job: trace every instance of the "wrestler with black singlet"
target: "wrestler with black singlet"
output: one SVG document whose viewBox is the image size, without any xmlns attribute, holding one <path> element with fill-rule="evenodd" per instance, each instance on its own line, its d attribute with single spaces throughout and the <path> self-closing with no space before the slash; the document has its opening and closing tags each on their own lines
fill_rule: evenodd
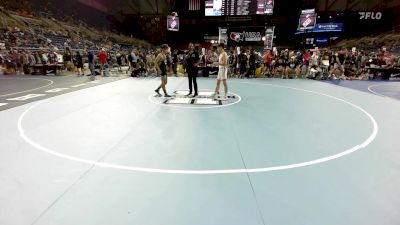
<svg viewBox="0 0 400 225">
<path fill-rule="evenodd" d="M 166 90 L 167 78 L 168 59 L 167 55 L 169 51 L 169 47 L 167 44 L 163 44 L 165 45 L 162 45 L 162 50 L 158 55 L 155 60 L 159 68 L 159 71 L 161 71 L 161 85 L 154 91 L 159 95 L 157 96 L 161 96 L 159 90 L 162 89 L 164 93 L 164 97 L 170 97 L 172 96 L 168 95 Z"/>
</svg>

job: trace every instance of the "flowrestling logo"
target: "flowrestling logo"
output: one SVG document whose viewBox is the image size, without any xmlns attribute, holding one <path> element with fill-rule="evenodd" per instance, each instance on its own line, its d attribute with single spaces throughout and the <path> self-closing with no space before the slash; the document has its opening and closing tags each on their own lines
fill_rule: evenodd
<svg viewBox="0 0 400 225">
<path fill-rule="evenodd" d="M 380 12 L 359 12 L 360 18 L 360 20 L 370 20 L 368 19 L 376 20 L 380 20 L 382 17 L 382 13 Z"/>
<path fill-rule="evenodd" d="M 242 41 L 249 42 L 258 42 L 262 40 L 262 37 L 261 32 L 248 32 L 245 31 L 241 32 L 231 32 L 230 37 L 231 40 L 238 42 Z"/>
</svg>

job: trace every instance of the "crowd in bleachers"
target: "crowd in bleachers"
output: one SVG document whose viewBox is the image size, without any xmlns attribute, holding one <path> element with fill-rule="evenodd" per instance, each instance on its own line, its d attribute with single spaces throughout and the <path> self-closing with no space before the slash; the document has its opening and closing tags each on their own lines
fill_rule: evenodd
<svg viewBox="0 0 400 225">
<path fill-rule="evenodd" d="M 97 56 L 102 48 L 107 50 L 109 63 L 112 65 L 125 60 L 118 60 L 119 56 L 128 54 L 135 45 L 142 53 L 142 49 L 148 49 L 151 45 L 144 41 L 121 35 L 108 31 L 102 31 L 84 24 L 84 22 L 65 19 L 56 19 L 48 16 L 39 16 L 22 10 L 14 11 L 0 7 L 0 74 L 26 74 L 39 73 L 42 71 L 34 69 L 41 65 L 50 65 L 59 64 L 64 65 L 62 69 L 75 70 L 79 61 L 76 56 L 81 54 L 84 64 L 88 62 L 86 49 L 91 51 Z M 95 58 L 95 62 L 98 62 L 97 57 Z"/>
<path fill-rule="evenodd" d="M 336 44 L 335 47 L 357 47 L 357 49 L 362 49 L 367 52 L 371 52 L 376 51 L 377 46 L 380 47 L 384 46 L 389 51 L 396 54 L 400 54 L 400 26 L 396 26 L 398 27 L 393 27 L 393 31 L 383 33 L 366 36 L 359 38 L 345 39 Z"/>
</svg>

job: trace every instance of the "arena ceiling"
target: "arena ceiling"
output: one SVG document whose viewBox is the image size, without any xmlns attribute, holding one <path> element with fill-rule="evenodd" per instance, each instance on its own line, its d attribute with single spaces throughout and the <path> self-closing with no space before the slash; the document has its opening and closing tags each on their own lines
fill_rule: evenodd
<svg viewBox="0 0 400 225">
<path fill-rule="evenodd" d="M 357 11 L 376 10 L 374 9 L 380 10 L 388 8 L 396 7 L 400 5 L 400 1 L 398 0 L 317 0 L 319 1 L 315 1 L 316 8 L 321 12 L 327 12 L 331 11 L 336 12 Z"/>
<path fill-rule="evenodd" d="M 177 1 L 178 0 L 111 0 L 113 1 L 107 0 L 78 0 L 82 3 L 93 7 L 103 11 L 106 9 L 108 13 L 132 14 L 143 15 L 166 14 L 170 12 L 174 7 Z"/>
<path fill-rule="evenodd" d="M 108 13 L 116 15 L 126 14 L 141 15 L 148 15 L 167 14 L 173 10 L 176 6 L 184 4 L 186 0 L 110 0 L 77 0 L 80 2 L 98 9 L 102 11 L 107 10 Z M 400 0 L 301 0 L 306 5 L 316 7 L 321 12 L 333 12 L 360 11 L 378 9 L 382 9 L 400 6 Z M 292 1 L 282 0 L 275 0 L 278 1 L 287 1 L 288 3 L 292 3 Z"/>
<path fill-rule="evenodd" d="M 181 6 L 187 5 L 187 0 L 68 0 L 70 1 L 60 0 L 30 0 L 32 4 L 42 5 L 48 3 L 55 5 L 65 5 L 66 1 L 69 5 L 73 5 L 78 2 L 111 15 L 147 15 L 168 14 L 176 8 L 181 8 Z M 303 7 L 315 7 L 320 12 L 340 12 L 353 11 L 380 10 L 400 6 L 400 0 L 296 0 L 302 2 Z M 280 3 L 287 5 L 293 5 L 293 0 L 274 0 Z"/>
</svg>

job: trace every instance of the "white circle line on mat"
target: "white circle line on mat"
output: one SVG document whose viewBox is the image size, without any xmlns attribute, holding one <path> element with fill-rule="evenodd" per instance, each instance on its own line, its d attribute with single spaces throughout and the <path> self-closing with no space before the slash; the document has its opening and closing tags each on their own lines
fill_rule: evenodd
<svg viewBox="0 0 400 225">
<path fill-rule="evenodd" d="M 0 95 L 0 97 L 4 97 L 13 95 L 20 94 L 28 92 L 37 90 L 48 87 L 52 85 L 53 85 L 54 82 L 52 80 L 41 78 L 3 78 L 4 80 L 9 79 L 16 79 L 20 80 L 27 79 L 38 80 L 42 80 L 49 81 L 50 83 L 46 85 L 36 88 L 22 91 L 13 93 L 6 94 L 4 95 Z"/>
<path fill-rule="evenodd" d="M 40 101 L 31 106 L 21 114 L 18 120 L 18 129 L 20 137 L 26 142 L 35 148 L 41 151 L 57 157 L 104 168 L 108 168 L 128 171 L 152 173 L 175 174 L 197 175 L 218 174 L 256 173 L 285 170 L 315 165 L 337 159 L 348 155 L 368 146 L 376 137 L 379 129 L 376 120 L 365 110 L 359 106 L 345 100 L 319 92 L 286 86 L 262 83 L 242 82 L 236 82 L 238 83 L 260 85 L 267 85 L 276 87 L 302 91 L 331 98 L 345 103 L 361 111 L 369 118 L 373 125 L 373 130 L 369 137 L 363 142 L 337 154 L 309 161 L 298 163 L 278 166 L 258 168 L 240 169 L 229 169 L 207 170 L 190 170 L 168 169 L 151 168 L 128 166 L 80 158 L 57 152 L 43 146 L 35 142 L 26 135 L 22 125 L 24 117 L 34 108 L 44 101 Z"/>
</svg>

